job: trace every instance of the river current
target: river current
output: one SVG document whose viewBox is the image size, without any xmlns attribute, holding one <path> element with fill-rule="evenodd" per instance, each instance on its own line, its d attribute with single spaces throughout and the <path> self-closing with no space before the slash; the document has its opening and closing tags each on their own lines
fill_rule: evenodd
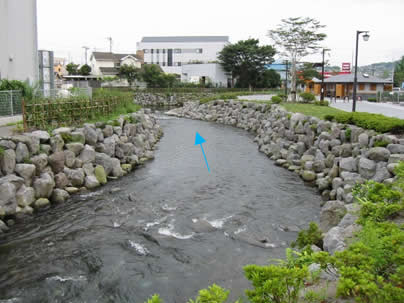
<svg viewBox="0 0 404 303">
<path fill-rule="evenodd" d="M 146 163 L 130 174 L 94 191 L 74 196 L 64 204 L 56 205 L 48 210 L 35 214 L 35 218 L 16 225 L 0 241 L 0 302 L 143 302 L 154 293 L 159 293 L 166 303 L 176 302 L 183 303 L 197 295 L 197 291 L 214 283 L 231 290 L 231 298 L 242 296 L 244 290 L 250 286 L 243 274 L 243 266 L 247 264 L 268 264 L 271 260 L 284 257 L 285 250 L 296 237 L 299 229 L 307 227 L 309 222 L 318 220 L 321 201 L 316 189 L 308 186 L 295 174 L 277 166 L 258 150 L 252 135 L 243 130 L 218 124 L 161 116 L 160 123 L 164 130 L 164 135 L 156 147 L 155 159 Z M 199 132 L 207 141 L 203 146 L 211 169 L 208 173 L 200 146 L 194 146 L 195 132 Z"/>
</svg>

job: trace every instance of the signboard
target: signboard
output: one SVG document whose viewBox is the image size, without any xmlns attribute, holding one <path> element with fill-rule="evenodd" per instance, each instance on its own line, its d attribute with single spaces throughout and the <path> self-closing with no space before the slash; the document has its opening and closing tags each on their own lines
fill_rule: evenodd
<svg viewBox="0 0 404 303">
<path fill-rule="evenodd" d="M 351 70 L 351 64 L 349 63 L 342 63 L 342 72 L 350 72 Z"/>
</svg>

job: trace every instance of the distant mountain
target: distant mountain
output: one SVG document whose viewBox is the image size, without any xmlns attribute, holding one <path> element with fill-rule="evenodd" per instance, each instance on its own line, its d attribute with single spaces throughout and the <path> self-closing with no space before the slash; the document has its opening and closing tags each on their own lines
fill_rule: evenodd
<svg viewBox="0 0 404 303">
<path fill-rule="evenodd" d="M 384 62 L 376 63 L 364 66 L 360 66 L 359 69 L 360 72 L 386 79 L 391 79 L 392 77 L 392 73 L 394 66 L 400 61 L 393 61 L 391 62 Z"/>
</svg>

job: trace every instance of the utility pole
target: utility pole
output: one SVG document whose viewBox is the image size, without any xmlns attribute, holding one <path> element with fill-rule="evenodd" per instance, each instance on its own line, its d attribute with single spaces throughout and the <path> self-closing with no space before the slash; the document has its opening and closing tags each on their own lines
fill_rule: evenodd
<svg viewBox="0 0 404 303">
<path fill-rule="evenodd" d="M 108 37 L 105 39 L 109 40 L 110 48 L 110 53 L 112 53 L 112 44 L 113 42 L 112 37 Z"/>
<path fill-rule="evenodd" d="M 87 60 L 87 52 L 90 48 L 86 46 L 81 47 L 85 50 L 85 62 L 86 66 L 88 61 Z"/>
<path fill-rule="evenodd" d="M 356 34 L 356 43 L 355 62 L 354 78 L 353 89 L 353 99 L 352 112 L 354 112 L 356 111 L 356 107 L 357 89 L 357 80 L 358 60 L 358 50 L 359 38 L 360 34 L 364 33 L 363 37 L 364 41 L 368 41 L 369 39 L 369 31 L 357 31 Z"/>
<path fill-rule="evenodd" d="M 321 95 L 320 100 L 323 101 L 324 101 L 324 95 L 325 91 L 324 86 L 324 80 L 325 64 L 325 52 L 328 51 L 329 51 L 329 49 L 323 48 L 322 53 L 322 72 L 321 91 Z"/>
</svg>

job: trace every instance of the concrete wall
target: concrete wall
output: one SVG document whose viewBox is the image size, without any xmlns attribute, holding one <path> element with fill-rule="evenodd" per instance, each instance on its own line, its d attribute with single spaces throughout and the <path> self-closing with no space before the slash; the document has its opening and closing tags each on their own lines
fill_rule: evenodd
<svg viewBox="0 0 404 303">
<path fill-rule="evenodd" d="M 36 0 L 0 0 L 0 72 L 2 80 L 4 78 L 23 81 L 28 80 L 32 83 L 38 81 L 38 63 L 37 40 L 37 21 Z"/>
</svg>

